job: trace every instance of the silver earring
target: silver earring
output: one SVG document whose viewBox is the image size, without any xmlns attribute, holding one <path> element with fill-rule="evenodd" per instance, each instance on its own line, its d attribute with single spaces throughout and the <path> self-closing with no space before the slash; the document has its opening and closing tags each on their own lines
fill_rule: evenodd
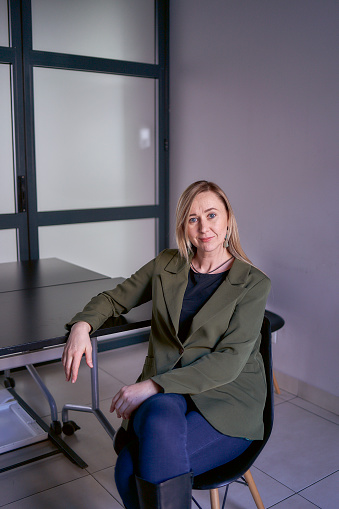
<svg viewBox="0 0 339 509">
<path fill-rule="evenodd" d="M 229 246 L 229 242 L 227 238 L 228 236 L 228 228 L 227 226 L 227 230 L 225 238 L 223 245 L 223 246 L 226 250 Z"/>
</svg>

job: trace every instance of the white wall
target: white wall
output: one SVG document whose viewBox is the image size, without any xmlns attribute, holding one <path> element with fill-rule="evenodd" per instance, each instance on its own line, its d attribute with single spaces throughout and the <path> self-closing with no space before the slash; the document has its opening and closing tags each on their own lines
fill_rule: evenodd
<svg viewBox="0 0 339 509">
<path fill-rule="evenodd" d="M 171 0 L 170 93 L 170 180 L 171 218 L 174 218 L 176 201 L 181 191 L 192 181 L 202 178 L 216 181 L 227 192 L 235 211 L 243 247 L 252 261 L 271 277 L 272 285 L 268 308 L 282 315 L 287 320 L 274 347 L 274 363 L 281 384 L 307 398 L 330 409 L 338 410 L 339 383 L 338 378 L 339 343 L 338 338 L 338 149 L 339 115 L 338 107 L 339 73 L 338 35 L 339 1 L 332 0 Z M 172 220 L 170 237 L 174 239 L 174 220 Z"/>
</svg>

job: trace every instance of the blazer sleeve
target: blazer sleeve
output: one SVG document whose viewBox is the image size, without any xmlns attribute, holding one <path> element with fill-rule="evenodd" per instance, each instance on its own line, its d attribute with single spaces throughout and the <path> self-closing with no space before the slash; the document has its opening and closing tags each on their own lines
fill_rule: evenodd
<svg viewBox="0 0 339 509">
<path fill-rule="evenodd" d="M 238 377 L 246 364 L 260 336 L 260 332 L 264 314 L 267 297 L 270 289 L 270 280 L 265 276 L 246 292 L 241 301 L 237 303 L 227 329 L 215 346 L 214 350 L 188 365 L 152 377 L 152 379 L 162 387 L 165 392 L 183 394 L 198 394 L 208 390 L 217 388 L 233 381 Z"/>
<path fill-rule="evenodd" d="M 145 265 L 129 278 L 112 290 L 103 292 L 91 299 L 81 312 L 76 314 L 65 326 L 67 330 L 70 330 L 73 324 L 79 321 L 84 321 L 90 324 L 92 328 L 92 332 L 96 330 L 111 316 L 117 317 L 130 311 L 132 308 L 151 300 L 152 296 L 152 279 L 156 258 Z"/>
</svg>

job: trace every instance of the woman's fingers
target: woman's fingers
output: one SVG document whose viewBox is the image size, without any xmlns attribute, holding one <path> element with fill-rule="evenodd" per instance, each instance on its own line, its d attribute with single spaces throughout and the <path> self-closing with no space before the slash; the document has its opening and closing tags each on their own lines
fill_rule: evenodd
<svg viewBox="0 0 339 509">
<path fill-rule="evenodd" d="M 62 361 L 64 368 L 67 381 L 71 380 L 73 384 L 77 379 L 82 356 L 85 352 L 86 361 L 89 367 L 93 367 L 92 356 L 92 347 L 89 335 L 92 326 L 85 322 L 77 322 L 72 328 L 62 356 Z"/>
<path fill-rule="evenodd" d="M 162 390 L 160 386 L 151 380 L 146 380 L 146 381 L 131 385 L 122 387 L 118 393 L 113 397 L 110 409 L 110 413 L 116 411 L 118 417 L 122 417 L 125 419 L 129 419 L 134 410 L 136 410 L 146 399 Z"/>
</svg>

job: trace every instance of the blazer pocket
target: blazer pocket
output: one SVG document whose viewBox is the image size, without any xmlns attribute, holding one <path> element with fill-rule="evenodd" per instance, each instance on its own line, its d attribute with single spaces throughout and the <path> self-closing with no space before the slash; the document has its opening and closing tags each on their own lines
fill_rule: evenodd
<svg viewBox="0 0 339 509">
<path fill-rule="evenodd" d="M 242 372 L 245 373 L 252 373 L 258 371 L 259 371 L 259 366 L 257 364 L 253 363 L 247 363 L 243 369 Z"/>
</svg>

